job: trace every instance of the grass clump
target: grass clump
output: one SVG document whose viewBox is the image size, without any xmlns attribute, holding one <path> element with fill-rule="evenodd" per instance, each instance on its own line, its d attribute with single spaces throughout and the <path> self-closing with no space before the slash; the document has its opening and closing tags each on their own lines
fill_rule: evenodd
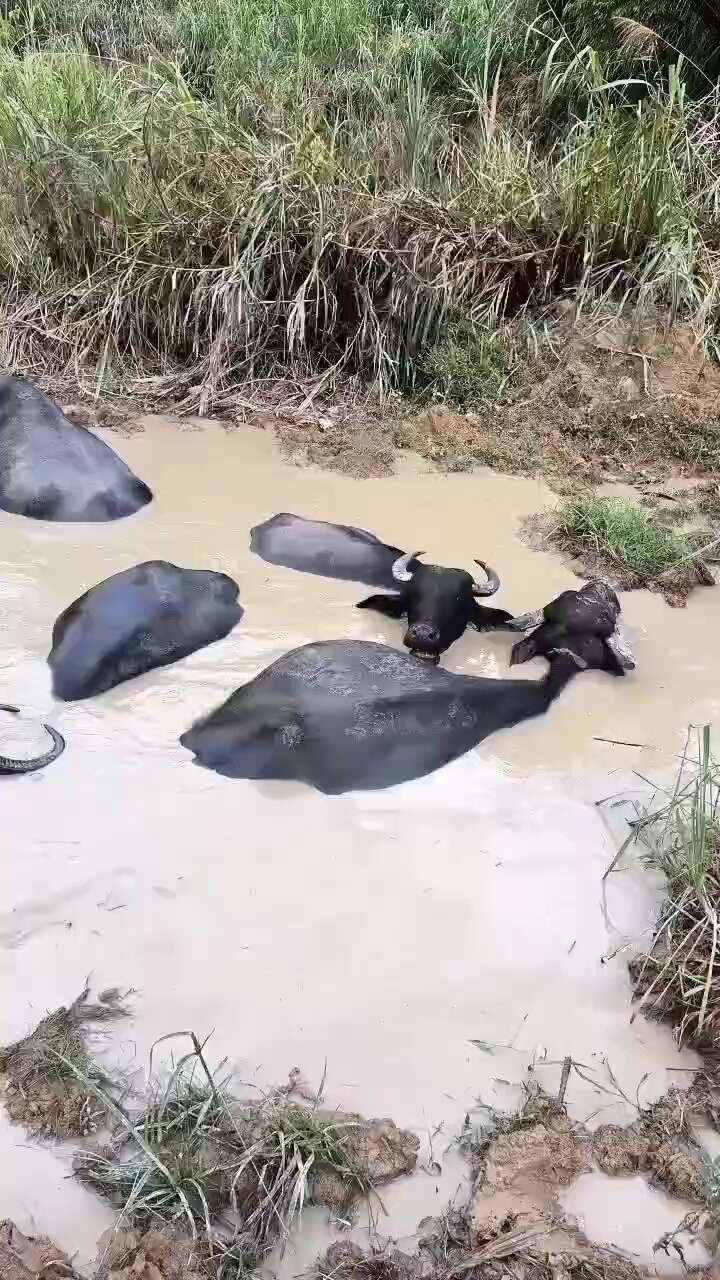
<svg viewBox="0 0 720 1280">
<path fill-rule="evenodd" d="M 79 1153 L 75 1167 L 79 1177 L 110 1198 L 121 1211 L 123 1221 L 143 1230 L 154 1222 L 183 1223 L 195 1238 L 200 1228 L 211 1254 L 219 1249 L 225 1264 L 249 1272 L 286 1233 L 307 1202 L 325 1204 L 336 1213 L 347 1213 L 354 1200 L 381 1182 L 414 1168 L 419 1141 L 387 1121 L 367 1121 L 356 1115 L 324 1112 L 318 1108 L 296 1104 L 278 1093 L 256 1101 L 238 1101 L 230 1092 L 230 1082 L 211 1075 L 198 1040 L 193 1036 L 194 1051 L 182 1057 L 163 1087 L 156 1086 L 149 1102 L 135 1119 L 115 1107 L 121 1125 L 109 1149 Z M 230 1210 L 238 1226 L 233 1239 L 219 1246 L 211 1223 Z"/>
<path fill-rule="evenodd" d="M 634 824 L 630 839 L 641 842 L 646 862 L 665 875 L 667 897 L 649 951 L 632 962 L 631 972 L 640 1007 L 674 1021 L 678 1043 L 690 1042 L 701 1048 L 720 1049 L 720 921 L 720 767 L 713 753 L 709 724 L 689 735 L 673 787 L 657 791 L 661 803 L 648 806 Z M 689 755 L 692 741 L 697 754 Z"/>
<path fill-rule="evenodd" d="M 623 573 L 642 580 L 657 576 L 690 554 L 690 547 L 682 535 L 653 522 L 644 510 L 628 500 L 607 497 L 592 496 L 570 500 L 562 506 L 557 519 L 558 536 L 579 549 L 618 566 Z"/>
<path fill-rule="evenodd" d="M 447 337 L 433 346 L 420 362 L 420 376 L 437 397 L 449 401 L 460 409 L 471 409 L 485 400 L 494 400 L 501 395 L 511 375 L 511 350 L 503 343 L 503 335 L 499 330 L 477 329 L 466 321 L 461 320 L 453 323 L 448 327 Z"/>
<path fill-rule="evenodd" d="M 23 1039 L 0 1049 L 0 1072 L 2 1076 L 6 1106 L 11 1119 L 23 1125 L 32 1135 L 61 1138 L 85 1136 L 96 1131 L 107 1119 L 108 1108 L 98 1101 L 97 1089 L 113 1090 L 112 1082 L 95 1061 L 88 1047 L 88 1034 L 91 1026 L 111 1022 L 127 1015 L 128 1011 L 119 989 L 109 989 L 101 993 L 96 1002 L 90 1001 L 87 986 L 71 1005 L 61 1007 L 50 1013 Z"/>
<path fill-rule="evenodd" d="M 578 570 L 587 575 L 602 575 L 618 589 L 644 588 L 661 593 L 671 605 L 683 606 L 691 590 L 698 584 L 714 585 L 714 577 L 703 557 L 718 541 L 706 532 L 680 532 L 671 522 L 661 523 L 659 513 L 625 499 L 592 495 L 567 499 L 557 511 L 529 518 L 525 525 L 525 533 L 532 545 L 557 547 L 578 561 Z"/>
</svg>

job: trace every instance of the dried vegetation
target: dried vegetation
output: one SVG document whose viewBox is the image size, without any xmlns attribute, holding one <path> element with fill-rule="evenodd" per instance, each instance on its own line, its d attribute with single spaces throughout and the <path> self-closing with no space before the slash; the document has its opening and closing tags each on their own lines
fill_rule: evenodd
<svg viewBox="0 0 720 1280">
<path fill-rule="evenodd" d="M 630 963 L 635 996 L 643 1012 L 672 1021 L 679 1042 L 692 1044 L 705 1052 L 716 1053 L 720 1047 L 720 920 L 720 772 L 712 750 L 710 725 L 690 732 L 673 787 L 658 787 L 652 801 L 639 811 L 628 838 L 612 865 L 616 865 L 628 846 L 639 842 L 645 862 L 664 873 L 667 894 L 650 948 Z"/>
<path fill-rule="evenodd" d="M 43 1137 L 68 1138 L 87 1136 L 103 1126 L 108 1116 L 108 1107 L 97 1098 L 99 1085 L 113 1092 L 112 1081 L 98 1066 L 88 1048 L 88 1039 L 91 1029 L 126 1016 L 128 1011 L 119 989 L 109 989 L 101 993 L 96 1002 L 90 1001 L 87 987 L 71 1005 L 61 1007 L 50 1013 L 23 1039 L 0 1049 L 0 1070 L 5 1104 L 11 1119 L 25 1127 L 30 1134 Z"/>
</svg>

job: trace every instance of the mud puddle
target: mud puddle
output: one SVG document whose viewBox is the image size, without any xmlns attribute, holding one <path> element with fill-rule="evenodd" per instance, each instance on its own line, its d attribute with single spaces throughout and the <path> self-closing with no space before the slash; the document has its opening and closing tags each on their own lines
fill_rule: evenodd
<svg viewBox="0 0 720 1280">
<path fill-rule="evenodd" d="M 674 1231 L 683 1217 L 697 1210 L 697 1206 L 671 1198 L 639 1177 L 616 1179 L 595 1171 L 581 1175 L 575 1183 L 560 1196 L 563 1209 L 574 1218 L 589 1240 L 597 1244 L 614 1246 L 632 1257 L 634 1261 L 653 1266 L 659 1273 L 678 1275 L 679 1257 L 675 1250 L 653 1249 L 662 1236 Z M 679 1239 L 687 1267 L 708 1265 L 711 1259 L 702 1241 L 683 1232 Z"/>
<path fill-rule="evenodd" d="M 599 963 L 621 940 L 651 926 L 656 899 L 649 879 L 628 872 L 610 887 L 611 933 L 600 910 L 600 878 L 616 848 L 593 802 L 629 785 L 635 768 L 654 776 L 671 765 L 689 722 L 715 718 L 719 706 L 715 681 L 720 592 L 699 592 L 681 612 L 642 592 L 622 601 L 639 670 L 624 682 L 593 673 L 576 680 L 545 718 L 496 736 L 440 773 L 385 792 L 326 797 L 300 786 L 229 781 L 195 768 L 176 740 L 185 727 L 285 650 L 310 640 L 350 636 L 399 643 L 398 624 L 351 608 L 366 590 L 269 566 L 248 553 L 248 529 L 279 510 L 360 525 L 399 545 L 426 547 L 429 559 L 470 568 L 474 556 L 488 557 L 504 579 L 497 604 L 519 612 L 539 605 L 576 581 L 558 559 L 529 550 L 517 537 L 519 519 L 553 501 L 543 482 L 488 474 L 441 476 L 406 463 L 398 476 L 364 482 L 283 463 L 269 435 L 250 430 L 194 429 L 155 419 L 140 434 L 110 441 L 155 491 L 156 501 L 134 518 L 107 526 L 52 528 L 0 513 L 2 630 L 0 698 L 45 715 L 67 738 L 66 754 L 43 774 L 2 781 L 3 830 L 0 928 L 5 996 L 0 1013 L 0 1043 L 18 1038 L 49 1009 L 74 997 L 90 972 L 98 988 L 118 984 L 139 989 L 133 1020 L 112 1033 L 108 1056 L 123 1067 L 145 1069 L 153 1040 L 174 1030 L 214 1031 L 207 1052 L 215 1062 L 227 1056 L 243 1080 L 265 1087 L 283 1081 L 295 1061 L 316 1082 L 327 1064 L 326 1101 L 415 1128 L 443 1168 L 386 1190 L 380 1232 L 406 1237 L 457 1190 L 464 1166 L 446 1147 L 478 1096 L 495 1105 L 512 1105 L 530 1057 L 551 1089 L 565 1053 L 588 1065 L 599 1088 L 574 1081 L 567 1099 L 574 1116 L 623 1121 L 633 1118 L 625 1103 L 608 1092 L 604 1054 L 629 1098 L 646 1072 L 643 1102 L 663 1092 L 695 1059 L 677 1051 L 667 1030 L 630 1016 L 624 956 Z M 76 707 L 52 702 L 45 659 L 56 614 L 81 592 L 115 571 L 157 557 L 228 572 L 238 580 L 245 617 L 230 637 L 192 657 Z M 109 1217 L 90 1194 L 65 1178 L 64 1155 L 35 1148 L 3 1119 L 0 1130 L 4 1201 L 0 1207 L 22 1230 L 45 1231 L 83 1263 L 94 1256 L 97 1235 Z M 474 674 L 505 675 L 511 637 L 470 633 L 447 656 L 448 666 Z M 290 1273 L 315 1245 L 313 1217 L 282 1265 Z M 643 750 L 595 741 L 597 736 L 648 744 Z"/>
</svg>

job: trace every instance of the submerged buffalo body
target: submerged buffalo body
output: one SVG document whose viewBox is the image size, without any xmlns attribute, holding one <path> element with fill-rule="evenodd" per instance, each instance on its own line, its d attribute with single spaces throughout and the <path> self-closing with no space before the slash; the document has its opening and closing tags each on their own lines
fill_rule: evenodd
<svg viewBox="0 0 720 1280">
<path fill-rule="evenodd" d="M 393 565 L 403 554 L 399 548 L 383 543 L 371 533 L 363 529 L 313 520 L 287 513 L 280 513 L 251 530 L 250 549 L 266 561 L 280 566 L 316 575 L 391 589 L 398 586 L 393 576 Z"/>
<path fill-rule="evenodd" d="M 10 512 L 48 521 L 109 521 L 135 513 L 152 500 L 152 491 L 127 466 L 110 447 L 83 427 L 74 424 L 44 395 L 22 379 L 3 376 L 0 380 L 0 508 Z"/>
<path fill-rule="evenodd" d="M 105 691 L 130 678 L 181 659 L 228 634 L 242 616 L 237 584 L 228 576 L 214 571 L 182 569 L 166 561 L 149 561 L 115 575 L 87 591 L 58 617 L 52 632 L 52 647 L 48 660 L 52 673 L 54 695 L 65 700 L 83 699 Z"/>
<path fill-rule="evenodd" d="M 301 780 L 330 795 L 350 790 L 381 788 L 425 775 L 465 753 L 491 733 L 542 713 L 579 668 L 568 650 L 551 656 L 548 675 L 540 681 L 499 680 L 456 675 L 378 643 L 346 640 L 307 644 L 285 655 L 232 695 L 223 705 L 195 725 L 179 739 L 203 766 L 234 778 Z"/>
</svg>

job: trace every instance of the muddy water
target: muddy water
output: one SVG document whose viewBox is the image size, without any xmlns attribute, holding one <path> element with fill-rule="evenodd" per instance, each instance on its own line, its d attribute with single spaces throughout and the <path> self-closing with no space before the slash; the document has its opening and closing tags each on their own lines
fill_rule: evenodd
<svg viewBox="0 0 720 1280">
<path fill-rule="evenodd" d="M 104 527 L 54 527 L 0 514 L 0 698 L 44 714 L 68 739 L 64 756 L 43 774 L 2 781 L 1 1042 L 19 1036 L 48 1009 L 77 995 L 89 973 L 98 987 L 121 984 L 137 988 L 132 1021 L 114 1032 L 107 1053 L 124 1067 L 144 1069 L 153 1040 L 177 1029 L 213 1034 L 208 1051 L 217 1061 L 227 1056 L 246 1082 L 278 1084 L 296 1062 L 316 1081 L 327 1063 L 327 1102 L 392 1117 L 432 1140 L 442 1177 L 422 1174 L 387 1192 L 381 1231 L 404 1236 L 455 1192 L 464 1170 L 447 1146 L 474 1100 L 508 1102 L 533 1056 L 541 1079 L 553 1088 L 563 1054 L 584 1062 L 595 1086 L 572 1079 L 568 1098 L 577 1117 L 624 1118 L 628 1111 L 609 1086 L 604 1057 L 629 1097 L 648 1072 L 642 1096 L 649 1101 L 692 1064 L 661 1027 L 630 1018 L 624 958 L 600 958 L 650 926 L 656 901 L 649 879 L 633 872 L 614 878 L 609 892 L 610 929 L 601 914 L 601 876 L 616 846 L 594 802 L 633 783 L 632 768 L 656 774 L 670 768 L 689 721 L 715 717 L 718 707 L 716 643 L 720 592 L 697 592 L 685 611 L 673 611 L 658 597 L 634 593 L 624 601 L 626 626 L 638 660 L 638 672 L 624 682 L 594 673 L 577 678 L 544 719 L 498 735 L 438 774 L 385 792 L 328 798 L 298 785 L 229 781 L 194 767 L 176 740 L 184 728 L 286 649 L 313 639 L 353 636 L 399 643 L 398 624 L 352 608 L 364 588 L 293 573 L 250 556 L 248 528 L 280 510 L 361 525 L 402 546 L 425 546 L 432 560 L 470 567 L 473 556 L 489 556 L 504 580 L 497 603 L 518 612 L 537 606 L 576 581 L 558 559 L 528 549 L 517 539 L 518 520 L 552 500 L 542 483 L 513 477 L 430 475 L 408 461 L 394 478 L 363 482 L 285 465 L 265 433 L 147 421 L 143 433 L 111 442 L 156 492 L 156 501 L 134 518 Z M 149 557 L 226 571 L 238 580 L 246 617 L 227 639 L 184 661 L 77 706 L 53 703 L 45 660 L 52 623 L 61 609 L 98 580 Z M 86 1191 L 63 1179 L 65 1154 L 30 1148 L 21 1132 L 0 1126 L 1 1214 L 50 1232 L 87 1263 L 106 1212 Z M 448 655 L 448 665 L 467 673 L 505 675 L 510 639 L 469 633 Z M 318 1245 L 316 1214 L 286 1264 L 294 1272 Z M 644 749 L 609 745 L 596 736 L 640 742 Z"/>
<path fill-rule="evenodd" d="M 683 1217 L 697 1211 L 697 1205 L 671 1198 L 639 1177 L 613 1178 L 597 1171 L 580 1176 L 574 1184 L 560 1196 L 562 1206 L 575 1220 L 589 1240 L 603 1246 L 611 1245 L 637 1258 L 649 1259 L 661 1274 L 678 1274 L 678 1255 L 672 1247 L 666 1252 L 661 1248 L 653 1254 L 653 1246 L 664 1235 L 675 1230 Z M 706 1266 L 711 1259 L 702 1241 L 684 1231 L 678 1238 L 688 1267 Z"/>
</svg>

